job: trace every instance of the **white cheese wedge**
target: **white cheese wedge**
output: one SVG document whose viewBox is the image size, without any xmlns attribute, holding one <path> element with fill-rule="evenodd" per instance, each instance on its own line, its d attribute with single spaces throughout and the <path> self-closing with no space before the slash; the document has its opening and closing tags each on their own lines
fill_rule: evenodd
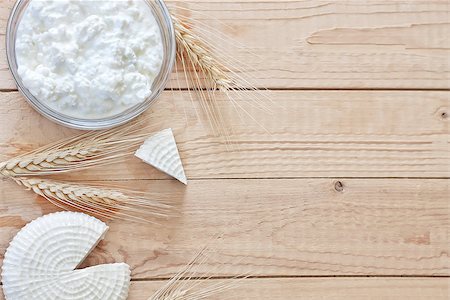
<svg viewBox="0 0 450 300">
<path fill-rule="evenodd" d="M 6 300 L 40 299 L 81 300 L 98 300 L 102 299 L 119 300 L 127 298 L 130 281 L 130 270 L 128 265 L 123 263 L 102 265 L 78 270 L 74 270 L 104 237 L 108 228 L 106 224 L 95 218 L 82 213 L 70 212 L 59 212 L 40 217 L 23 227 L 12 241 L 5 254 L 2 269 L 2 279 L 4 295 Z"/>
<path fill-rule="evenodd" d="M 144 144 L 136 151 L 135 156 L 159 170 L 175 178 L 181 182 L 187 185 L 187 180 L 172 130 L 169 128 L 159 132 L 145 140 Z"/>
</svg>

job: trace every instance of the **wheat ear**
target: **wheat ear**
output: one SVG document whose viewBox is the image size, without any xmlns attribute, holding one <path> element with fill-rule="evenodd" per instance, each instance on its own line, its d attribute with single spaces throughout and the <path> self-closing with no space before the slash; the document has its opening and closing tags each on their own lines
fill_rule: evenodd
<svg viewBox="0 0 450 300">
<path fill-rule="evenodd" d="M 259 110 L 266 112 L 271 113 L 271 110 L 267 103 L 272 103 L 271 99 L 252 84 L 250 80 L 237 73 L 245 74 L 245 70 L 235 71 L 218 59 L 216 55 L 220 53 L 220 57 L 226 57 L 225 53 L 194 32 L 185 20 L 173 13 L 171 14 L 174 25 L 177 45 L 177 56 L 183 70 L 185 78 L 189 85 L 189 91 L 195 91 L 200 100 L 200 107 L 208 118 L 211 127 L 225 138 L 227 144 L 232 144 L 229 137 L 232 133 L 232 127 L 226 123 L 218 105 L 216 91 L 221 92 L 233 107 L 241 121 L 245 122 L 250 119 L 261 128 L 267 132 L 268 131 L 250 112 L 245 106 L 247 102 Z M 228 58 L 224 62 L 233 60 Z M 241 63 L 235 62 L 239 66 Z M 263 98 L 267 102 L 261 101 Z M 206 88 L 202 87 L 206 84 Z"/>
<path fill-rule="evenodd" d="M 146 223 L 158 223 L 154 220 L 168 217 L 173 211 L 171 206 L 154 200 L 149 200 L 145 193 L 121 189 L 114 189 L 78 184 L 35 178 L 13 177 L 12 179 L 18 184 L 25 187 L 63 209 L 75 209 L 99 216 L 107 219 L 111 219 L 115 218 Z"/>
<path fill-rule="evenodd" d="M 199 268 L 205 264 L 207 260 L 205 253 L 207 250 L 207 246 L 200 250 L 189 263 L 179 272 L 167 282 L 167 283 L 147 300 L 195 300 L 208 299 L 212 296 L 219 294 L 225 291 L 236 287 L 240 281 L 250 276 L 248 275 L 235 276 L 229 279 L 220 280 L 214 283 L 210 283 L 212 276 L 208 276 L 200 278 L 197 277 Z"/>
<path fill-rule="evenodd" d="M 25 176 L 46 175 L 84 169 L 96 166 L 110 164 L 116 162 L 133 153 L 136 148 L 152 133 L 139 133 L 141 126 L 141 122 L 135 121 L 128 125 L 104 131 L 95 131 L 81 134 L 61 140 L 55 143 L 40 148 L 31 152 L 13 158 L 4 162 L 0 162 L 0 175 L 7 177 L 18 177 Z"/>
<path fill-rule="evenodd" d="M 213 57 L 211 52 L 205 43 L 189 29 L 187 25 L 178 18 L 173 13 L 171 16 L 174 24 L 177 47 L 177 57 L 182 66 L 185 78 L 189 85 L 189 91 L 196 91 L 200 101 L 200 107 L 207 117 L 211 128 L 217 133 L 221 134 L 229 144 L 228 138 L 230 134 L 217 102 L 214 92 L 216 90 L 225 92 L 231 83 L 226 73 L 223 69 L 218 60 Z M 204 89 L 203 86 L 206 83 L 213 86 Z M 201 78 L 199 74 L 200 72 L 206 78 Z"/>
</svg>

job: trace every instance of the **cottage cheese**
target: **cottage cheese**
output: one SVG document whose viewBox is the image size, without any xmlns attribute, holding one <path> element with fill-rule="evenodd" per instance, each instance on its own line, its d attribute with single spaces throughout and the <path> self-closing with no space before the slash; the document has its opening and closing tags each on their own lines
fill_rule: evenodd
<svg viewBox="0 0 450 300">
<path fill-rule="evenodd" d="M 160 28 L 150 8 L 143 0 L 114 1 L 96 0 L 58 0 L 54 1 L 32 0 L 26 10 L 18 27 L 16 42 L 16 54 L 19 74 L 26 88 L 39 100 L 58 112 L 74 117 L 89 119 L 112 116 L 144 101 L 151 93 L 152 84 L 161 67 L 163 58 L 163 48 Z"/>
</svg>

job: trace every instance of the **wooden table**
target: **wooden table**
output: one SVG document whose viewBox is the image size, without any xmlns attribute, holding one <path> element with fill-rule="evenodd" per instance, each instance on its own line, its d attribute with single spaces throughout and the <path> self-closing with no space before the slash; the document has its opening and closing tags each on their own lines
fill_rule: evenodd
<svg viewBox="0 0 450 300">
<path fill-rule="evenodd" d="M 267 94 L 274 102 L 271 116 L 253 108 L 252 113 L 271 134 L 250 122 L 242 124 L 225 98 L 219 103 L 236 129 L 231 139 L 239 144 L 239 151 L 226 151 L 224 145 L 213 138 L 203 116 L 197 117 L 185 91 L 168 92 L 147 112 L 161 128 L 173 127 L 190 183 L 186 188 L 133 158 L 126 163 L 62 176 L 67 180 L 102 180 L 168 196 L 179 203 L 182 215 L 162 228 L 117 221 L 111 222 L 108 235 L 86 260 L 87 265 L 124 261 L 131 265 L 133 278 L 130 300 L 145 299 L 191 259 L 193 254 L 216 234 L 222 233 L 222 238 L 211 245 L 218 257 L 206 265 L 214 276 L 227 277 L 251 271 L 255 278 L 244 280 L 239 287 L 214 299 L 296 299 L 449 299 L 449 212 L 450 138 L 449 133 L 450 43 L 449 2 L 445 0 L 401 1 L 382 0 L 310 1 L 202 0 L 193 16 L 225 33 L 248 48 L 227 49 L 232 56 L 254 67 L 248 73 L 269 90 Z M 14 1 L 2 0 L 0 4 L 0 148 L 5 157 L 16 155 L 74 133 L 43 118 L 31 108 L 17 91 L 7 68 L 4 46 L 6 20 Z M 0 244 L 2 255 L 14 234 L 31 219 L 58 210 L 46 201 L 6 180 L 0 182 Z"/>
</svg>

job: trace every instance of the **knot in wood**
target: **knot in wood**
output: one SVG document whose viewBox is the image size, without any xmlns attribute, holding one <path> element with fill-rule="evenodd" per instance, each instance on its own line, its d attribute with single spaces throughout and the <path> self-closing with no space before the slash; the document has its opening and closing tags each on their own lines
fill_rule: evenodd
<svg viewBox="0 0 450 300">
<path fill-rule="evenodd" d="M 338 181 L 340 180 L 336 181 L 334 185 L 334 189 L 338 192 L 343 192 L 344 188 L 344 184 L 340 181 Z"/>
</svg>

